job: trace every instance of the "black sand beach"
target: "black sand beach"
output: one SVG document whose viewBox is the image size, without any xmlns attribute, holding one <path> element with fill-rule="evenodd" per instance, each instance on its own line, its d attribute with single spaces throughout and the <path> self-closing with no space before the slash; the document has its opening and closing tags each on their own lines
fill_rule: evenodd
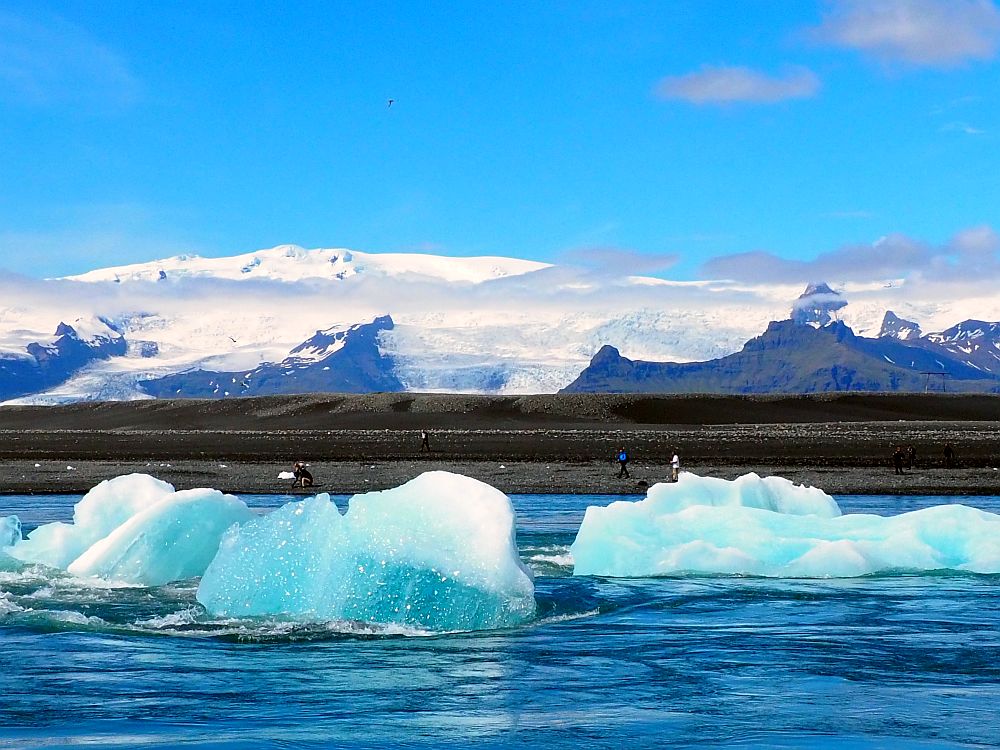
<svg viewBox="0 0 1000 750">
<path fill-rule="evenodd" d="M 711 476 L 733 477 L 749 471 L 778 475 L 842 494 L 1000 494 L 1000 395 L 899 394 L 756 397 L 596 395 L 506 397 L 410 394 L 315 395 L 208 401 L 175 400 L 0 408 L 0 493 L 84 492 L 101 480 L 139 470 L 184 488 L 209 486 L 231 492 L 285 493 L 291 484 L 276 477 L 298 459 L 308 461 L 322 492 L 347 493 L 395 486 L 424 471 L 441 468 L 480 478 L 507 492 L 633 493 L 667 477 L 672 448 L 679 449 L 684 469 Z M 914 445 L 917 460 L 904 476 L 895 476 L 889 456 L 896 445 Z M 630 480 L 618 480 L 613 455 L 624 445 L 631 452 Z M 957 467 L 945 468 L 943 450 L 946 443 L 954 447 Z M 432 452 L 420 453 L 420 429 L 429 430 Z"/>
</svg>

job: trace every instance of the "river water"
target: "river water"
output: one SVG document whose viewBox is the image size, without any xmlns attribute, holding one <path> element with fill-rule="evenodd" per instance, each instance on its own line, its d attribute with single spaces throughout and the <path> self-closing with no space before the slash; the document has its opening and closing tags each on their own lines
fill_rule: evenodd
<svg viewBox="0 0 1000 750">
<path fill-rule="evenodd" d="M 570 495 L 514 496 L 520 556 L 536 571 L 537 620 L 525 626 L 505 631 L 439 635 L 334 623 L 325 626 L 209 619 L 194 599 L 197 580 L 155 588 L 90 585 L 67 576 L 0 570 L 0 747 L 372 747 L 621 748 L 644 747 L 920 748 L 1000 746 L 1000 576 L 967 574 L 899 575 L 817 580 L 705 577 L 615 580 L 573 576 L 568 550 L 588 504 L 605 504 L 617 498 Z M 957 501 L 1000 514 L 1000 497 L 851 497 L 837 497 L 843 511 L 891 514 Z M 26 531 L 53 520 L 69 520 L 78 496 L 0 497 L 0 515 L 19 514 Z M 245 501 L 264 512 L 294 498 L 246 495 Z"/>
</svg>

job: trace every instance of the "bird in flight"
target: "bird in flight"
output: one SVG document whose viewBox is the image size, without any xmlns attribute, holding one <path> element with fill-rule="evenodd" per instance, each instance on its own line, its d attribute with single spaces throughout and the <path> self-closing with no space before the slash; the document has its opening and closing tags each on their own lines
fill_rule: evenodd
<svg viewBox="0 0 1000 750">
<path fill-rule="evenodd" d="M 391 99 L 390 97 L 387 102 L 387 109 L 392 107 L 391 106 L 395 103 L 395 99 Z"/>
<path fill-rule="evenodd" d="M 237 343 L 237 340 L 234 338 L 230 336 L 229 335 L 230 340 L 234 343 Z"/>
</svg>

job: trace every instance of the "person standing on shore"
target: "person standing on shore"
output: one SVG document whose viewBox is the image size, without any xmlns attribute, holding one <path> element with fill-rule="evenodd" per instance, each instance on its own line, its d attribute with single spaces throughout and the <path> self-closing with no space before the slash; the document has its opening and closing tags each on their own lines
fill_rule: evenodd
<svg viewBox="0 0 1000 750">
<path fill-rule="evenodd" d="M 299 461 L 294 464 L 293 473 L 294 477 L 293 488 L 298 487 L 306 488 L 312 486 L 314 482 L 311 472 L 306 468 L 306 464 L 302 461 Z"/>
<path fill-rule="evenodd" d="M 945 445 L 943 453 L 944 453 L 945 463 L 946 468 L 953 468 L 954 457 L 955 453 L 953 448 L 950 443 Z"/>
<path fill-rule="evenodd" d="M 680 462 L 678 453 L 676 449 L 674 449 L 673 454 L 671 461 L 672 478 L 672 482 L 677 482 L 679 478 Z"/>
<path fill-rule="evenodd" d="M 907 447 L 906 452 L 906 469 L 912 469 L 915 464 L 916 456 L 916 449 L 912 444 Z"/>
<path fill-rule="evenodd" d="M 900 475 L 905 473 L 903 469 L 904 457 L 904 452 L 902 446 L 897 446 L 892 455 L 892 459 L 895 470 L 895 474 Z"/>
<path fill-rule="evenodd" d="M 423 429 L 420 434 L 421 439 L 420 452 L 430 452 L 429 441 L 429 435 L 426 429 Z"/>
<path fill-rule="evenodd" d="M 617 459 L 620 465 L 620 469 L 617 475 L 618 478 L 629 478 L 630 475 L 627 469 L 627 465 L 629 458 L 626 450 L 623 446 L 619 451 Z"/>
</svg>

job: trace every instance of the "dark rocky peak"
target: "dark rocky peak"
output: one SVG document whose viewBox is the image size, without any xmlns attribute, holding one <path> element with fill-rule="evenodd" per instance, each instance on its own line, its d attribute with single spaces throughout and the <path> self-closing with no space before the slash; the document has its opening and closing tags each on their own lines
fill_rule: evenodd
<svg viewBox="0 0 1000 750">
<path fill-rule="evenodd" d="M 791 320 L 798 325 L 809 325 L 815 327 L 825 326 L 837 319 L 836 312 L 846 306 L 847 302 L 840 294 L 829 287 L 826 283 L 819 282 L 808 284 L 805 290 L 793 304 L 791 312 Z"/>
<path fill-rule="evenodd" d="M 978 339 L 988 340 L 993 339 L 1000 340 L 1000 322 L 991 322 L 969 319 L 941 332 L 928 334 L 926 339 L 941 344 L 955 342 L 967 342 Z"/>
<path fill-rule="evenodd" d="M 383 330 L 390 330 L 394 328 L 394 322 L 389 315 L 376 317 L 371 323 L 356 324 L 342 330 L 329 329 L 317 331 L 313 336 L 299 344 L 289 352 L 291 358 L 298 357 L 319 358 L 324 357 L 337 351 L 352 341 L 374 338 Z"/>
<path fill-rule="evenodd" d="M 878 338 L 890 338 L 902 341 L 906 341 L 919 339 L 922 334 L 919 324 L 915 322 L 899 317 L 891 311 L 886 311 L 878 336 Z"/>
<path fill-rule="evenodd" d="M 621 359 L 620 351 L 613 346 L 604 344 L 593 357 L 591 361 L 591 366 L 598 366 L 609 363 L 616 362 Z"/>
<path fill-rule="evenodd" d="M 55 337 L 59 337 L 66 336 L 78 339 L 79 337 L 78 333 L 71 325 L 64 322 L 60 322 L 55 331 Z"/>
<path fill-rule="evenodd" d="M 377 341 L 381 332 L 393 328 L 394 324 L 389 315 L 376 317 L 372 322 L 354 325 L 344 330 L 329 329 L 320 331 L 294 348 L 284 360 L 276 363 L 265 363 L 249 371 L 225 371 L 193 370 L 141 382 L 141 386 L 147 393 L 159 397 L 208 398 L 318 392 L 393 392 L 405 390 L 403 384 L 394 373 L 395 365 L 391 356 L 383 353 Z"/>
<path fill-rule="evenodd" d="M 742 351 L 748 352 L 813 346 L 818 341 L 829 342 L 831 338 L 836 341 L 850 341 L 857 338 L 852 329 L 840 321 L 821 327 L 803 325 L 793 320 L 771 321 L 764 333 L 746 342 Z"/>
<path fill-rule="evenodd" d="M 838 295 L 829 285 L 824 282 L 813 282 L 806 285 L 806 289 L 799 299 L 804 299 L 818 295 Z"/>
</svg>

